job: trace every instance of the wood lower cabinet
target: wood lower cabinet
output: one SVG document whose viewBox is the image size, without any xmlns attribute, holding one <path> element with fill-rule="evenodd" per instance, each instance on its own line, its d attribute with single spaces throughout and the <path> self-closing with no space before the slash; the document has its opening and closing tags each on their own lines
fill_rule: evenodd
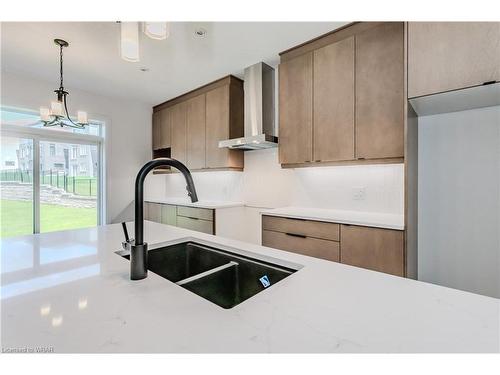
<svg viewBox="0 0 500 375">
<path fill-rule="evenodd" d="M 187 163 L 187 137 L 186 114 L 186 103 L 179 103 L 181 104 L 174 105 L 171 109 L 171 157 L 185 164 Z"/>
<path fill-rule="evenodd" d="M 490 81 L 500 81 L 500 22 L 409 22 L 408 27 L 408 97 L 415 97 L 480 85 Z"/>
<path fill-rule="evenodd" d="M 406 276 L 405 259 L 404 231 L 342 224 L 309 220 L 263 215 L 262 220 L 262 245 L 292 252 L 347 264 L 400 276 Z"/>
<path fill-rule="evenodd" d="M 147 213 L 145 210 L 145 219 L 148 220 L 156 222 L 162 222 L 162 220 L 161 205 L 155 203 L 147 202 L 146 202 L 145 206 L 147 206 Z"/>
<path fill-rule="evenodd" d="M 354 104 L 355 100 L 354 91 L 354 45 L 354 36 L 345 39 L 321 48 L 314 51 L 314 90 L 313 111 L 314 117 L 313 139 L 313 157 L 314 161 L 331 161 L 350 160 L 354 159 L 354 129 Z"/>
<path fill-rule="evenodd" d="M 386 23 L 362 32 L 356 35 L 356 158 L 363 159 L 402 158 L 404 154 L 404 103 L 405 99 L 404 88 L 404 25 L 401 21 L 397 23 Z"/>
<path fill-rule="evenodd" d="M 279 155 L 280 163 L 287 164 L 311 162 L 313 157 L 312 146 L 312 125 L 313 71 L 313 53 L 306 53 L 306 54 L 296 57 L 280 64 L 279 71 L 279 109 L 280 113 L 279 132 Z"/>
<path fill-rule="evenodd" d="M 244 165 L 243 151 L 224 148 L 219 148 L 219 141 L 243 136 L 243 124 L 244 120 L 243 111 L 243 81 L 233 76 L 228 76 L 154 107 L 153 112 L 153 157 L 169 156 L 182 162 L 187 165 L 189 169 L 197 171 L 202 170 L 219 169 L 242 170 Z"/>
<path fill-rule="evenodd" d="M 177 224 L 177 208 L 175 205 L 161 204 L 161 223 L 176 226 Z"/>
<path fill-rule="evenodd" d="M 186 134 L 187 138 L 186 142 L 187 146 L 187 167 L 192 170 L 195 169 L 201 169 L 205 168 L 205 140 L 206 136 L 205 131 L 205 119 L 206 115 L 205 94 L 203 94 L 186 101 L 187 110 L 186 119 L 187 132 Z"/>
<path fill-rule="evenodd" d="M 210 209 L 200 208 L 185 206 L 180 206 L 154 202 L 145 202 L 144 218 L 147 220 L 179 227 L 209 234 L 215 234 L 215 209 Z"/>
<path fill-rule="evenodd" d="M 341 255 L 340 259 L 341 263 L 347 264 L 400 276 L 405 276 L 404 255 L 404 232 L 397 230 L 383 229 L 350 225 L 341 225 Z"/>
</svg>

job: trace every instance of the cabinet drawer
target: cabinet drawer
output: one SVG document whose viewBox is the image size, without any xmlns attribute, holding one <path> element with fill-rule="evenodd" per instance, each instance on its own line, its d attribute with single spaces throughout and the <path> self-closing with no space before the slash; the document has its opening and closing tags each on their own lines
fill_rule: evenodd
<svg viewBox="0 0 500 375">
<path fill-rule="evenodd" d="M 183 228 L 201 232 L 209 234 L 214 234 L 214 230 L 213 221 L 209 221 L 205 220 L 181 216 L 177 216 L 177 226 Z"/>
<path fill-rule="evenodd" d="M 177 206 L 177 215 L 180 216 L 191 218 L 213 221 L 213 210 L 211 209 L 197 208 L 193 207 L 181 206 Z"/>
<path fill-rule="evenodd" d="M 284 233 L 266 230 L 262 230 L 262 245 L 274 248 L 328 260 L 332 261 L 339 262 L 340 256 L 339 242 L 332 241 L 309 237 L 299 237 Z"/>
<path fill-rule="evenodd" d="M 265 230 L 287 233 L 303 235 L 310 237 L 335 241 L 339 241 L 339 224 L 325 222 L 278 217 L 262 215 L 262 229 Z"/>
</svg>

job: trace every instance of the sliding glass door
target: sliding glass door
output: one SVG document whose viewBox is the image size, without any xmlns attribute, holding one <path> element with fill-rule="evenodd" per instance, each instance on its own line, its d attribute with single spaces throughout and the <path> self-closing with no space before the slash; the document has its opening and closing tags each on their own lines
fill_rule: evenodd
<svg viewBox="0 0 500 375">
<path fill-rule="evenodd" d="M 99 175 L 99 156 L 97 144 L 76 144 L 51 141 L 41 141 L 39 145 L 40 155 L 40 232 L 46 232 L 95 226 L 98 224 L 98 199 L 100 186 Z"/>
<path fill-rule="evenodd" d="M 0 206 L 1 218 L 1 238 L 30 234 L 34 232 L 34 209 L 33 200 L 34 196 L 33 181 L 33 155 L 34 147 L 32 139 L 17 137 L 7 136 L 1 138 L 0 194 L 1 194 Z"/>
</svg>

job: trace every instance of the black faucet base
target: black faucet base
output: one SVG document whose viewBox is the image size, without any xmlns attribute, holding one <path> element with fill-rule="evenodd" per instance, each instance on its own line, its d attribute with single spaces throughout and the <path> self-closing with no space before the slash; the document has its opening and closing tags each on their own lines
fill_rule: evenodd
<svg viewBox="0 0 500 375">
<path fill-rule="evenodd" d="M 130 245 L 130 261 L 131 259 L 130 266 L 131 264 L 130 272 L 130 276 L 131 280 L 141 280 L 147 277 L 147 243 L 143 242 L 145 243 L 138 245 Z"/>
</svg>

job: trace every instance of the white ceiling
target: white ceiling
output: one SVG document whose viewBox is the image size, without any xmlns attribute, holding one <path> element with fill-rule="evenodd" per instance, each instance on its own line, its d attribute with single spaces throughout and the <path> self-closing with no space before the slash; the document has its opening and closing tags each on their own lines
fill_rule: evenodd
<svg viewBox="0 0 500 375">
<path fill-rule="evenodd" d="M 54 82 L 54 90 L 58 84 L 58 49 L 53 43 L 54 38 L 66 39 L 71 44 L 64 54 L 65 86 L 69 91 L 76 88 L 103 95 L 125 97 L 143 101 L 152 104 L 157 104 L 231 73 L 241 77 L 245 67 L 259 61 L 263 61 L 274 66 L 278 63 L 278 53 L 282 51 L 346 24 L 346 22 L 218 22 L 205 23 L 183 22 L 171 23 L 170 37 L 162 41 L 153 40 L 140 33 L 140 49 L 141 61 L 137 63 L 126 62 L 120 58 L 119 41 L 120 25 L 114 22 L 69 22 L 65 23 L 45 22 L 2 22 L 1 27 L 1 48 L 2 70 Z M 198 26 L 207 29 L 207 36 L 202 39 L 195 37 L 194 31 Z M 139 71 L 143 67 L 149 68 L 148 72 Z"/>
</svg>

